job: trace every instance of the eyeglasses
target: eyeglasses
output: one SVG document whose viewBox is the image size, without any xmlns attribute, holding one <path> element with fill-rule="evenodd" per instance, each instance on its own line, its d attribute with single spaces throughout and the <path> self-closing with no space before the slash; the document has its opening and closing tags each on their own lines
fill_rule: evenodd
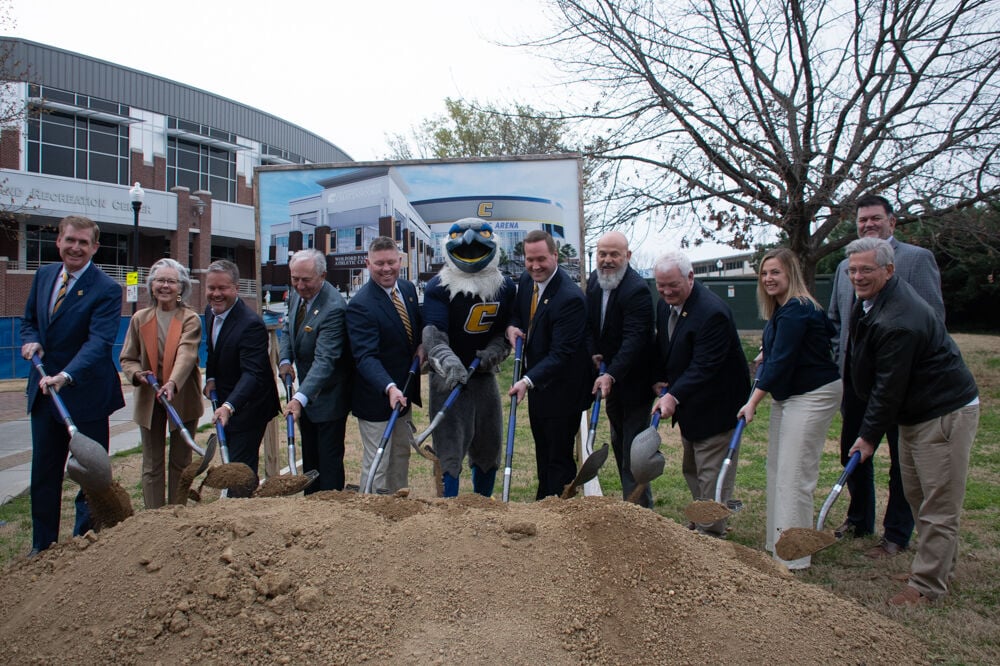
<svg viewBox="0 0 1000 666">
<path fill-rule="evenodd" d="M 878 267 L 865 266 L 861 267 L 848 267 L 845 272 L 848 276 L 853 277 L 859 274 L 864 277 L 868 277 L 878 270 L 880 270 L 884 267 Z"/>
<path fill-rule="evenodd" d="M 153 284 L 162 286 L 167 285 L 171 286 L 175 286 L 179 284 L 179 280 L 175 279 L 167 278 L 154 278 L 152 281 Z"/>
</svg>

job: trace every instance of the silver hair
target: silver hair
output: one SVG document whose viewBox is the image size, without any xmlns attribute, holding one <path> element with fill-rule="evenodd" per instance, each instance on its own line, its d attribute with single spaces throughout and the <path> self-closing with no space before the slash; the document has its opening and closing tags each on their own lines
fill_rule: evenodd
<svg viewBox="0 0 1000 666">
<path fill-rule="evenodd" d="M 326 256 L 320 251 L 314 248 L 308 248 L 295 252 L 289 263 L 289 267 L 294 262 L 312 260 L 317 275 L 321 275 L 327 272 L 327 263 Z"/>
<path fill-rule="evenodd" d="M 693 271 L 692 264 L 687 256 L 680 252 L 667 252 L 660 256 L 656 261 L 654 265 L 654 272 L 663 273 L 669 272 L 672 268 L 677 267 L 684 277 L 689 276 Z"/>
<path fill-rule="evenodd" d="M 846 246 L 845 251 L 847 258 L 854 254 L 875 251 L 875 260 L 877 265 L 881 267 L 885 267 L 894 263 L 894 250 L 889 241 L 877 238 L 864 237 L 853 241 Z"/>
<path fill-rule="evenodd" d="M 224 273 L 229 275 L 234 285 L 239 285 L 239 269 L 233 262 L 226 260 L 218 260 L 211 263 L 206 269 L 206 273 Z"/>
<path fill-rule="evenodd" d="M 146 282 L 146 287 L 150 294 L 152 293 L 152 283 L 159 269 L 164 268 L 173 268 L 177 273 L 181 288 L 179 296 L 182 301 L 186 301 L 191 291 L 191 282 L 189 273 L 187 268 L 172 258 L 163 258 L 155 262 L 150 268 Z"/>
</svg>

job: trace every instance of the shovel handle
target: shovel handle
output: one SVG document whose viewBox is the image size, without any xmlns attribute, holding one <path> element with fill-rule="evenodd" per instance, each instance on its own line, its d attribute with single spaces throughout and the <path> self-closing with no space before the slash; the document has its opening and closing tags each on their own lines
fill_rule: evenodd
<svg viewBox="0 0 1000 666">
<path fill-rule="evenodd" d="M 205 456 L 205 451 L 196 444 L 189 432 L 184 425 L 179 415 L 176 410 L 163 394 L 157 398 L 167 412 L 171 421 L 181 434 L 187 444 L 194 452 L 203 457 Z M 154 392 L 159 393 L 160 387 L 155 375 L 145 375 L 144 379 L 152 388 Z"/>
<path fill-rule="evenodd" d="M 599 389 L 596 393 L 592 410 L 590 421 L 590 430 L 592 431 L 596 430 L 600 410 L 601 396 L 601 392 Z M 606 363 L 601 360 L 599 367 L 599 374 L 601 375 L 606 374 L 607 370 Z"/>
<path fill-rule="evenodd" d="M 517 395 L 511 397 L 511 403 L 507 428 L 507 437 L 505 453 L 505 462 L 503 483 L 502 500 L 505 503 L 509 502 L 509 498 L 512 472 L 512 462 L 514 446 L 514 438 L 516 423 L 516 417 Z M 512 382 L 512 386 L 519 381 L 522 361 L 523 347 L 523 338 L 518 337 L 515 344 L 515 355 Z"/>
<path fill-rule="evenodd" d="M 851 456 L 841 475 L 822 506 L 820 513 L 817 520 L 817 531 L 822 531 L 828 513 L 833 504 L 839 496 L 847 480 L 857 467 L 861 460 L 861 451 L 856 451 Z"/>
<path fill-rule="evenodd" d="M 217 420 L 215 424 L 217 437 L 219 442 L 220 454 L 224 463 L 227 464 L 230 462 L 226 437 L 223 426 Z M 210 392 L 210 399 L 213 407 L 213 411 L 218 409 L 217 402 L 218 398 L 217 393 L 214 389 Z"/>
<path fill-rule="evenodd" d="M 440 409 L 433 418 L 429 426 L 414 439 L 417 446 L 427 439 L 440 422 L 442 421 L 447 411 L 455 401 L 464 385 L 460 383 L 453 388 Z M 481 359 L 477 357 L 473 360 L 468 369 L 467 381 L 480 365 Z"/>
<path fill-rule="evenodd" d="M 52 400 L 69 431 L 71 436 L 75 435 L 78 430 L 73 421 L 64 403 L 56 390 L 50 390 L 48 394 Z M 36 353 L 32 355 L 31 361 L 42 378 L 48 374 L 45 371 L 39 355 Z"/>
<path fill-rule="evenodd" d="M 662 416 L 660 411 L 657 408 L 653 413 L 651 420 L 650 427 L 655 430 L 658 426 Z M 663 397 L 668 392 L 668 387 L 663 387 L 659 393 L 659 397 Z"/>
</svg>

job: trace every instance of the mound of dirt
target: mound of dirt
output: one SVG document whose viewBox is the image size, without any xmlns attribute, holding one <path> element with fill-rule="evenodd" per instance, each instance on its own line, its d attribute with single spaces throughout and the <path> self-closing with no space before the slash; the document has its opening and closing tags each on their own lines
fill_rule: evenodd
<svg viewBox="0 0 1000 666">
<path fill-rule="evenodd" d="M 61 544 L 32 560 L 19 560 L 0 575 L 0 661 L 15 663 L 159 663 L 334 664 L 367 662 L 411 664 L 748 663 L 920 663 L 925 653 L 919 640 L 900 626 L 851 602 L 799 581 L 756 551 L 696 534 L 649 511 L 606 497 L 507 505 L 471 494 L 444 501 L 330 492 L 304 497 L 218 501 L 206 505 L 145 511 L 104 532 Z"/>
</svg>

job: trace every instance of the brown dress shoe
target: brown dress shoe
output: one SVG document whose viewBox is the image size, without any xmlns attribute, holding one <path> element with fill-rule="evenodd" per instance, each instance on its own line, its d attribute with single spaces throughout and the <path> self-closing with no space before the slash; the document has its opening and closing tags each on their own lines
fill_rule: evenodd
<svg viewBox="0 0 1000 666">
<path fill-rule="evenodd" d="M 878 560 L 892 558 L 906 550 L 906 548 L 884 538 L 881 538 L 878 545 L 865 552 L 866 557 Z"/>
<path fill-rule="evenodd" d="M 892 606 L 910 606 L 925 605 L 930 603 L 931 599 L 921 593 L 913 587 L 906 585 L 901 591 L 889 599 L 887 603 Z"/>
</svg>

